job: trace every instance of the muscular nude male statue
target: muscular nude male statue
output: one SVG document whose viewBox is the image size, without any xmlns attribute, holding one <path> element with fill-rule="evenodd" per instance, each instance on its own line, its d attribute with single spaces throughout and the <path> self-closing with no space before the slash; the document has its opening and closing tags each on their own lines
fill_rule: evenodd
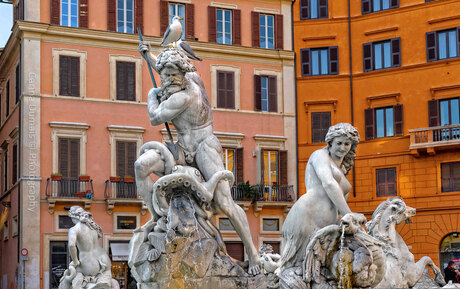
<svg viewBox="0 0 460 289">
<path fill-rule="evenodd" d="M 140 156 L 135 164 L 136 180 L 138 188 L 153 217 L 152 221 L 156 220 L 157 216 L 152 205 L 152 194 L 153 182 L 149 174 L 163 175 L 169 174 L 174 164 L 192 166 L 199 169 L 206 181 L 217 172 L 225 169 L 223 165 L 221 144 L 213 132 L 212 112 L 203 82 L 195 72 L 195 67 L 184 53 L 174 48 L 166 48 L 157 58 L 149 52 L 149 47 L 142 41 L 139 46 L 139 52 L 147 54 L 152 67 L 160 74 L 162 87 L 150 90 L 148 97 L 148 111 L 151 123 L 154 126 L 169 122 L 173 124 L 178 136 L 176 146 L 179 156 L 179 160 L 174 160 L 171 154 L 164 145 L 157 142 L 146 143 L 141 149 Z M 260 274 L 260 262 L 258 254 L 252 240 L 246 216 L 242 208 L 235 204 L 231 196 L 230 184 L 226 181 L 220 181 L 215 192 L 211 205 L 215 213 L 224 213 L 230 220 L 245 246 L 249 260 L 249 274 Z M 157 100 L 159 96 L 161 103 Z"/>
</svg>

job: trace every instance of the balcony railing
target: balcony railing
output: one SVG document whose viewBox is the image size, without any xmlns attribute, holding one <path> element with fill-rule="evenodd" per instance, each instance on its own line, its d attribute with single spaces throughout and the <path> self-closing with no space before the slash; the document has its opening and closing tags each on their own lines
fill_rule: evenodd
<svg viewBox="0 0 460 289">
<path fill-rule="evenodd" d="M 248 200 L 245 198 L 244 193 L 238 186 L 234 185 L 231 189 L 231 193 L 233 200 L 237 202 L 240 201 L 251 201 L 253 200 Z"/>
<path fill-rule="evenodd" d="M 125 182 L 121 180 L 117 182 L 113 182 L 109 180 L 106 180 L 105 185 L 105 189 L 104 193 L 105 199 L 141 199 L 137 192 L 137 187 L 135 182 Z"/>
<path fill-rule="evenodd" d="M 51 178 L 47 178 L 46 188 L 45 193 L 47 198 L 82 198 L 93 199 L 94 193 L 93 185 L 92 180 L 86 181 L 81 181 L 77 179 L 70 179 L 52 180 Z"/>
<path fill-rule="evenodd" d="M 459 124 L 455 125 L 441 126 L 419 129 L 409 130 L 410 136 L 410 150 L 425 149 L 430 150 L 434 152 L 434 148 L 449 147 L 460 144 L 460 125 Z"/>
<path fill-rule="evenodd" d="M 294 192 L 293 185 L 255 185 L 256 193 L 255 201 L 260 202 L 292 202 L 294 199 Z"/>
</svg>

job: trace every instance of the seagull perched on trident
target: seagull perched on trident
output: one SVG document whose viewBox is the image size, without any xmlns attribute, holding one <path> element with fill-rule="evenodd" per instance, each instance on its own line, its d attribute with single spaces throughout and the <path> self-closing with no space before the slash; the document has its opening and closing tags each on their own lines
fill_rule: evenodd
<svg viewBox="0 0 460 289">
<path fill-rule="evenodd" d="M 178 16 L 174 16 L 172 22 L 165 32 L 164 34 L 162 43 L 159 45 L 163 46 L 174 45 L 181 38 L 182 34 L 182 26 L 179 20 L 183 20 L 185 18 L 181 18 Z"/>
</svg>

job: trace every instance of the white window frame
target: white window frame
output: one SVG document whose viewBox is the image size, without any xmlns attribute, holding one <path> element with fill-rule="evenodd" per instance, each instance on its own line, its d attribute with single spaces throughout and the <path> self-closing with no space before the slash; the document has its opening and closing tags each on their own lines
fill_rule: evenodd
<svg viewBox="0 0 460 289">
<path fill-rule="evenodd" d="M 80 97 L 85 99 L 86 95 L 86 68 L 87 52 L 73 49 L 52 48 L 53 68 L 53 95 L 55 96 L 66 97 L 70 98 L 75 99 L 75 96 L 59 96 L 59 59 L 61 55 L 65 56 L 80 57 L 80 70 L 79 74 L 80 78 Z"/>
<path fill-rule="evenodd" d="M 225 151 L 225 154 L 222 155 L 225 156 L 225 159 L 223 159 L 224 169 L 229 170 L 228 167 L 228 151 L 231 150 L 233 151 L 233 169 L 232 171 L 234 175 L 236 171 L 235 168 L 236 170 L 235 164 L 236 166 L 236 148 L 230 147 L 222 147 L 223 151 Z"/>
<path fill-rule="evenodd" d="M 212 108 L 216 110 L 233 111 L 240 110 L 240 86 L 241 68 L 237 66 L 224 65 L 216 64 L 217 65 L 212 64 L 210 67 L 211 73 L 211 100 Z M 235 108 L 233 109 L 217 108 L 217 98 L 218 94 L 217 89 L 217 71 L 221 71 L 232 72 L 234 73 L 234 90 L 235 104 Z"/>
<path fill-rule="evenodd" d="M 263 158 L 262 150 L 285 150 L 286 143 L 288 138 L 283 136 L 261 135 L 256 135 L 253 137 L 255 141 L 255 146 L 257 157 L 257 180 L 262 181 L 262 175 L 261 158 Z"/>
<path fill-rule="evenodd" d="M 221 230 L 220 227 L 220 219 L 229 219 L 228 216 L 224 215 L 216 215 L 216 224 L 219 231 L 223 234 L 236 234 L 238 233 L 234 230 Z M 225 241 L 225 238 L 224 239 Z"/>
<path fill-rule="evenodd" d="M 232 45 L 233 41 L 233 15 L 233 11 L 229 9 L 216 8 L 216 32 L 217 34 L 222 33 L 222 42 L 217 41 L 217 43 L 224 44 Z M 226 31 L 225 26 L 225 22 L 230 22 L 230 31 Z M 217 22 L 220 22 L 218 21 L 222 22 L 222 31 L 218 31 L 217 28 L 218 27 Z M 222 11 L 222 19 L 218 19 L 217 16 L 217 12 L 218 10 Z M 226 44 L 226 39 L 225 35 L 227 34 L 231 35 L 230 36 L 230 42 Z M 226 19 L 225 14 L 227 11 L 230 12 L 230 19 Z"/>
<path fill-rule="evenodd" d="M 75 0 L 76 2 L 77 10 L 76 18 L 77 20 L 76 26 L 72 26 L 71 23 L 71 17 L 72 19 L 71 10 L 71 6 L 72 6 L 71 2 L 74 1 L 74 0 L 61 0 L 60 3 L 60 24 L 63 25 L 63 10 L 62 5 L 63 7 L 63 1 L 67 1 L 68 9 L 67 13 L 67 17 L 68 25 L 64 25 L 67 27 L 79 27 L 79 0 Z"/>
<path fill-rule="evenodd" d="M 89 124 L 83 123 L 57 122 L 50 122 L 49 124 L 52 129 L 51 137 L 52 145 L 52 173 L 57 173 L 59 169 L 59 138 L 78 138 L 80 141 L 80 170 L 79 175 L 86 175 L 86 152 L 87 134 L 87 130 L 90 126 Z"/>
<path fill-rule="evenodd" d="M 117 217 L 121 216 L 136 217 L 136 227 L 137 229 L 140 225 L 140 213 L 136 213 L 118 212 L 114 212 L 113 215 L 113 232 L 116 233 L 128 233 L 132 234 L 133 230 L 131 229 L 118 229 L 117 226 Z"/>
<path fill-rule="evenodd" d="M 135 0 L 117 0 L 116 17 L 117 32 L 128 33 L 134 33 L 135 29 Z M 128 27 L 127 28 L 127 24 L 129 21 L 127 19 L 127 11 L 128 11 L 127 7 L 127 3 L 128 1 L 132 1 L 132 26 L 133 31 L 127 31 Z M 118 1 L 123 1 L 124 7 L 122 11 L 123 11 L 123 20 L 121 21 L 123 24 L 123 31 L 118 31 L 119 23 L 118 14 L 121 9 L 119 9 L 118 5 Z"/>
<path fill-rule="evenodd" d="M 59 216 L 68 216 L 68 211 L 55 211 L 54 214 L 54 231 L 57 232 L 67 232 L 70 230 L 68 229 L 59 228 Z"/>
<path fill-rule="evenodd" d="M 185 18 L 186 16 L 186 7 L 184 3 L 176 3 L 168 2 L 168 21 L 170 25 L 172 23 L 172 19 L 174 16 L 178 16 L 181 17 L 181 15 L 178 15 L 178 8 L 179 6 L 183 6 L 184 8 L 184 14 L 182 18 Z M 185 19 L 181 20 L 180 21 L 180 22 L 182 26 L 182 34 L 181 39 L 184 40 L 185 40 L 185 34 L 186 28 L 185 23 Z M 174 7 L 173 12 L 175 12 L 171 14 L 170 11 L 171 13 L 170 8 L 172 4 Z"/>
<path fill-rule="evenodd" d="M 283 113 L 284 109 L 283 102 L 283 75 L 281 71 L 276 70 L 264 69 L 260 69 L 256 68 L 255 70 L 254 68 L 254 75 L 263 76 L 274 76 L 276 77 L 277 85 L 277 112 L 270 112 L 262 111 L 262 113 L 266 113 L 277 114 Z"/>
<path fill-rule="evenodd" d="M 270 14 L 260 14 L 259 17 L 265 17 L 265 26 L 263 26 L 260 24 L 259 23 L 259 28 L 260 30 L 264 29 L 265 31 L 265 47 L 262 46 L 262 38 L 263 38 L 259 30 L 260 42 L 260 47 L 262 48 L 271 49 L 275 49 L 275 43 L 276 39 L 275 30 L 275 16 Z M 273 23 L 272 29 L 273 33 L 272 41 L 273 47 L 269 47 L 268 42 L 269 37 L 268 34 L 268 27 L 269 29 L 268 22 L 268 18 L 271 17 L 273 18 L 272 24 Z"/>
<path fill-rule="evenodd" d="M 116 64 L 117 61 L 126 62 L 135 62 L 135 102 L 141 103 L 142 99 L 142 64 L 143 66 L 142 58 L 138 56 L 126 55 L 109 55 L 110 75 L 110 100 L 124 103 L 128 102 L 132 102 L 134 101 L 118 100 L 117 101 L 117 97 Z"/>
<path fill-rule="evenodd" d="M 283 217 L 279 215 L 260 215 L 260 233 L 263 234 L 273 234 L 271 235 L 277 234 L 281 234 L 283 222 Z M 263 228 L 263 220 L 265 219 L 278 219 L 279 221 L 279 230 L 277 231 L 265 231 Z"/>
<path fill-rule="evenodd" d="M 109 139 L 111 158 L 111 176 L 116 176 L 117 171 L 116 164 L 117 157 L 116 152 L 116 141 L 123 141 L 136 142 L 136 149 L 137 157 L 139 157 L 139 153 L 140 149 L 143 144 L 143 133 L 145 132 L 145 128 L 141 127 L 127 126 L 110 125 L 106 128 L 109 132 Z"/>
</svg>

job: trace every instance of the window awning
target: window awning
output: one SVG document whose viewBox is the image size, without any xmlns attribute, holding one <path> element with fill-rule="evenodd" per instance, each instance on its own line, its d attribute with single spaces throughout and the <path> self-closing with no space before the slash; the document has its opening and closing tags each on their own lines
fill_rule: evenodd
<svg viewBox="0 0 460 289">
<path fill-rule="evenodd" d="M 112 261 L 128 261 L 129 252 L 128 247 L 129 244 L 127 243 L 110 243 L 110 245 L 112 256 Z"/>
</svg>

